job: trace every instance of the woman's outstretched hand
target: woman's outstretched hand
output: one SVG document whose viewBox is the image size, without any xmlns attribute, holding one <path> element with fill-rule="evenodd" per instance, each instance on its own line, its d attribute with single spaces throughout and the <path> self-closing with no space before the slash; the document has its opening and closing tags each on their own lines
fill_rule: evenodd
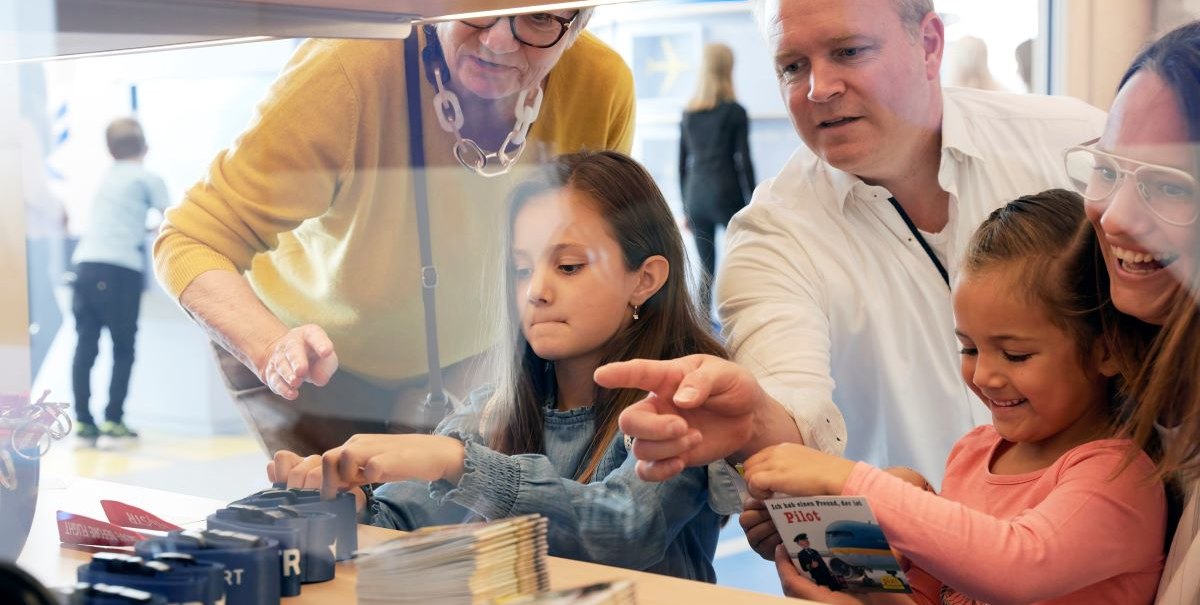
<svg viewBox="0 0 1200 605">
<path fill-rule="evenodd" d="M 275 340 L 267 348 L 264 361 L 260 363 L 260 380 L 274 392 L 285 399 L 293 400 L 298 397 L 301 383 L 308 382 L 320 387 L 326 385 L 338 368 L 338 359 L 332 342 L 322 328 L 314 324 L 308 324 L 291 329 Z"/>
</svg>

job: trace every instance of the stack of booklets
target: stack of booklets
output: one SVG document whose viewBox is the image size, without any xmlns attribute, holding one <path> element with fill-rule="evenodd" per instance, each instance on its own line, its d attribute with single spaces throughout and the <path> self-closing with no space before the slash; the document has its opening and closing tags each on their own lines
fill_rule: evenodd
<svg viewBox="0 0 1200 605">
<path fill-rule="evenodd" d="M 626 580 L 620 581 L 604 582 L 571 589 L 549 592 L 521 597 L 501 599 L 494 601 L 488 605 L 635 605 L 636 600 L 633 582 Z"/>
<path fill-rule="evenodd" d="M 424 528 L 361 552 L 356 565 L 358 602 L 364 605 L 377 604 L 435 603 L 477 605 L 504 598 L 540 593 L 548 589 L 546 519 L 535 514 L 493 522 Z"/>
</svg>

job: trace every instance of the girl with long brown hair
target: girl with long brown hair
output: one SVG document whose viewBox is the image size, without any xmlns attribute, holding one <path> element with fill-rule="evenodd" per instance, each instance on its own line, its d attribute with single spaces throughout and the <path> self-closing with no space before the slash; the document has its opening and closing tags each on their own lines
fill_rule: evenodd
<svg viewBox="0 0 1200 605">
<path fill-rule="evenodd" d="M 502 320 L 508 327 L 497 352 L 500 367 L 496 387 L 476 390 L 464 412 L 446 419 L 433 435 L 359 435 L 324 455 L 322 474 L 326 491 L 393 480 L 376 491 L 373 524 L 404 529 L 482 518 L 492 519 L 535 513 L 549 517 L 549 554 L 707 581 L 716 581 L 712 564 L 721 517 L 710 502 L 710 473 L 705 467 L 691 469 L 664 483 L 643 482 L 635 474 L 636 461 L 616 423 L 621 411 L 646 395 L 633 389 L 605 389 L 594 384 L 593 373 L 601 364 L 638 358 L 667 359 L 697 353 L 725 356 L 722 346 L 705 330 L 687 290 L 682 239 L 663 196 L 644 167 L 616 152 L 585 152 L 563 156 L 515 189 L 510 203 Z"/>
</svg>

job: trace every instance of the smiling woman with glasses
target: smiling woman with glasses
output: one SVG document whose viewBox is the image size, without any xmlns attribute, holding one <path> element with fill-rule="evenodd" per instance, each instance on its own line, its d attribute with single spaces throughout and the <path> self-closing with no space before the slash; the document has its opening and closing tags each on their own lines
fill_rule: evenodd
<svg viewBox="0 0 1200 605">
<path fill-rule="evenodd" d="M 1187 497 L 1165 564 L 1155 604 L 1168 605 L 1200 602 L 1200 380 L 1200 228 L 1197 224 L 1197 178 L 1200 174 L 1200 22 L 1193 22 L 1166 34 L 1141 52 L 1124 76 L 1101 139 L 1068 149 L 1065 155 L 1066 169 L 1086 199 L 1084 208 L 1092 227 L 1087 231 L 1092 257 L 1102 261 L 1106 270 L 1099 272 L 1099 294 L 1104 303 L 1103 335 L 1126 383 L 1123 393 L 1128 402 L 1126 431 L 1141 446 L 1160 450 L 1155 477 L 1179 480 Z"/>
<path fill-rule="evenodd" d="M 1105 152 L 1095 148 L 1098 138 L 1083 144 L 1069 148 L 1064 155 L 1067 172 L 1074 187 L 1088 202 L 1105 203 L 1124 185 L 1127 177 L 1131 177 L 1138 195 L 1153 214 L 1172 226 L 1191 226 L 1200 214 L 1200 189 L 1194 176 L 1178 168 L 1140 161 Z"/>
</svg>

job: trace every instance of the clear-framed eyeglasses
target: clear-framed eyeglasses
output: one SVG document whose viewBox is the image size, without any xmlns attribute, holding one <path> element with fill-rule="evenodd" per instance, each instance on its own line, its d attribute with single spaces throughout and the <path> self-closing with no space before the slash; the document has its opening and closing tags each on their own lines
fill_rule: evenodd
<svg viewBox="0 0 1200 605">
<path fill-rule="evenodd" d="M 494 26 L 502 19 L 508 19 L 513 37 L 522 44 L 537 48 L 549 48 L 555 46 L 565 35 L 573 21 L 578 15 L 578 11 L 570 17 L 563 17 L 550 13 L 543 12 L 527 14 L 462 20 L 462 23 L 476 29 L 485 30 Z"/>
<path fill-rule="evenodd" d="M 1073 187 L 1089 202 L 1102 202 L 1107 200 L 1119 190 L 1127 176 L 1132 176 L 1140 198 L 1153 214 L 1166 223 L 1177 226 L 1188 226 L 1195 223 L 1200 214 L 1200 188 L 1195 177 L 1187 172 L 1176 168 L 1148 163 L 1123 157 L 1095 149 L 1098 138 L 1084 143 L 1069 148 L 1063 153 L 1066 170 Z"/>
</svg>

